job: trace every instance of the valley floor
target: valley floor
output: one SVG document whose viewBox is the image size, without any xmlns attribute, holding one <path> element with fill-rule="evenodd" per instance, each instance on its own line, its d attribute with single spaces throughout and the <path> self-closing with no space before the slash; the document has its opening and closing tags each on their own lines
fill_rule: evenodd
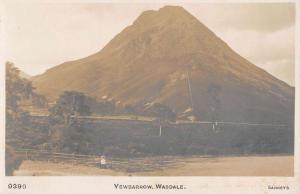
<svg viewBox="0 0 300 194">
<path fill-rule="evenodd" d="M 17 171 L 13 172 L 15 176 L 49 176 L 53 175 L 58 176 L 78 176 L 82 175 L 91 176 L 293 176 L 294 162 L 294 156 L 260 156 L 238 157 L 192 157 L 166 157 L 159 157 L 145 158 L 143 162 L 139 161 L 142 169 L 130 172 L 130 166 L 137 166 L 133 163 L 128 162 L 128 170 L 120 169 L 101 169 L 94 166 L 76 165 L 62 163 L 58 163 L 42 161 L 33 161 L 25 160 Z M 152 165 L 157 165 L 161 164 L 159 168 L 154 168 L 151 170 L 142 168 L 143 164 Z M 154 163 L 150 161 L 155 161 Z"/>
</svg>

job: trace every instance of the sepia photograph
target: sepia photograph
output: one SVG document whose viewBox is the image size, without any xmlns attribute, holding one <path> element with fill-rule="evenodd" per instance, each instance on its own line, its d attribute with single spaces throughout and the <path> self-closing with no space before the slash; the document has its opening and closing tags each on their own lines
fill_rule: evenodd
<svg viewBox="0 0 300 194">
<path fill-rule="evenodd" d="M 162 177 L 252 177 L 295 178 L 297 171 L 295 156 L 296 87 L 296 2 L 189 2 L 137 2 L 34 1 L 27 3 L 16 1 L 4 1 L 1 17 L 3 50 L 4 88 L 3 147 L 4 177 L 83 177 Z M 113 190 L 144 189 L 189 189 L 184 184 L 154 185 L 150 182 L 143 185 L 127 184 L 123 181 L 110 184 Z M 265 185 L 269 192 L 275 190 L 286 192 L 293 187 L 289 184 Z M 25 189 L 28 185 L 14 181 L 8 183 L 8 189 Z"/>
<path fill-rule="evenodd" d="M 5 159 L 6 176 L 30 175 L 34 176 L 63 175 L 175 176 L 293 176 L 294 130 L 294 105 L 295 99 L 294 76 L 294 3 L 284 4 L 242 4 L 200 5 L 198 9 L 193 8 L 194 15 L 184 6 L 165 5 L 157 9 L 147 9 L 148 5 L 82 4 L 42 4 L 21 6 L 8 5 L 7 18 L 15 22 L 10 23 L 7 52 L 9 59 L 6 63 L 6 126 Z M 251 26 L 231 20 L 234 26 L 216 28 L 225 38 L 231 28 L 242 36 L 246 33 L 255 40 L 242 42 L 232 33 L 232 42 L 236 46 L 235 50 L 211 29 L 201 22 L 201 17 L 207 17 L 211 25 L 222 21 L 197 13 L 204 9 L 220 9 L 229 20 L 233 16 L 227 13 L 227 7 L 240 9 L 241 14 L 249 21 Z M 83 22 L 90 19 L 93 26 L 96 19 L 100 18 L 94 32 L 89 33 Z M 261 12 L 271 19 L 263 24 L 262 18 L 252 18 L 255 12 Z M 99 51 L 88 53 L 83 50 L 90 45 L 94 49 Z M 126 26 L 119 32 L 110 34 L 116 27 Z M 101 49 L 100 42 L 111 38 Z M 237 52 L 240 50 L 248 55 L 249 59 Z M 80 33 L 86 36 L 85 40 L 75 40 L 82 37 Z M 84 47 L 81 49 L 72 49 L 68 47 Z M 134 18 L 132 21 L 122 15 Z M 283 38 L 275 43 L 277 37 Z M 251 28 L 250 32 L 242 28 Z M 121 15 L 119 9 L 125 10 Z M 54 61 L 65 61 L 59 64 Z M 247 13 L 251 9 L 254 13 Z"/>
</svg>

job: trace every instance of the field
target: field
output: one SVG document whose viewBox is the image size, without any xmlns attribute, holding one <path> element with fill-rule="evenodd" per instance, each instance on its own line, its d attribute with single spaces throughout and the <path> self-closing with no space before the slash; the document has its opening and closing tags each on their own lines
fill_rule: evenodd
<svg viewBox="0 0 300 194">
<path fill-rule="evenodd" d="M 176 157 L 166 156 L 164 157 L 157 157 L 134 159 L 129 159 L 125 162 L 107 161 L 112 166 L 108 169 L 103 169 L 93 166 L 86 166 L 81 164 L 59 163 L 40 161 L 36 161 L 24 160 L 18 171 L 14 171 L 14 175 L 19 176 L 25 175 L 30 176 L 49 176 L 53 175 L 64 176 L 78 176 L 82 175 L 91 176 L 293 176 L 294 156 L 260 156 L 238 157 L 201 157 L 197 156 L 189 157 Z"/>
</svg>

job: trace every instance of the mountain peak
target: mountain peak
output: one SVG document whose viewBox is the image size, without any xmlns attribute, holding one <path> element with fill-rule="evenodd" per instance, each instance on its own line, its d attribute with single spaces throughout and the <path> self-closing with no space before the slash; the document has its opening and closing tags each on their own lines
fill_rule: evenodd
<svg viewBox="0 0 300 194">
<path fill-rule="evenodd" d="M 174 12 L 172 13 L 176 12 L 178 13 L 182 12 L 187 13 L 187 12 L 184 8 L 180 6 L 167 5 L 165 6 L 160 8 L 159 11 L 160 12 Z"/>
<path fill-rule="evenodd" d="M 187 22 L 195 19 L 195 17 L 193 16 L 181 6 L 172 6 L 168 5 L 163 7 L 156 11 L 157 10 L 149 10 L 145 11 L 138 17 L 134 23 L 134 24 L 141 25 L 148 25 L 152 23 L 155 24 L 159 23 L 162 24 L 171 23 L 176 21 Z"/>
<path fill-rule="evenodd" d="M 159 13 L 162 15 L 166 15 L 170 16 L 169 15 L 173 18 L 181 19 L 185 19 L 192 20 L 196 18 L 187 11 L 187 10 L 180 6 L 173 6 L 167 5 L 169 6 L 165 6 L 159 9 L 158 12 Z"/>
</svg>

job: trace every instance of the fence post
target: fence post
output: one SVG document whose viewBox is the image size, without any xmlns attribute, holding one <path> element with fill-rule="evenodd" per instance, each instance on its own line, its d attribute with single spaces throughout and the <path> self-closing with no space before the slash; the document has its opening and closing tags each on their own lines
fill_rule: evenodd
<svg viewBox="0 0 300 194">
<path fill-rule="evenodd" d="M 75 165 L 75 155 L 76 154 L 72 153 L 73 154 L 72 159 L 72 165 Z"/>
</svg>

